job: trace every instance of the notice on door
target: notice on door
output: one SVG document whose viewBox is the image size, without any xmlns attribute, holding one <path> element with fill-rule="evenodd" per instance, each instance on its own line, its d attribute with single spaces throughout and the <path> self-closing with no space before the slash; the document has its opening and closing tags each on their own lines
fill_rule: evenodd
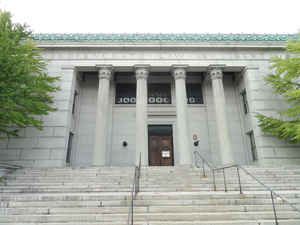
<svg viewBox="0 0 300 225">
<path fill-rule="evenodd" d="M 162 151 L 162 157 L 165 158 L 169 158 L 170 156 L 170 151 Z"/>
</svg>

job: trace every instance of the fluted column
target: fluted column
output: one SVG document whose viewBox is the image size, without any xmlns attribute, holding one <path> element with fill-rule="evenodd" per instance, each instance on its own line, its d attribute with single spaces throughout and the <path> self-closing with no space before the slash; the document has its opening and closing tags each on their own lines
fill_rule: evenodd
<svg viewBox="0 0 300 225">
<path fill-rule="evenodd" d="M 148 142 L 147 111 L 148 98 L 147 87 L 147 81 L 149 73 L 149 67 L 147 66 L 136 66 L 135 68 L 136 82 L 137 83 L 136 88 L 136 165 L 138 165 L 139 161 L 140 153 L 141 155 L 141 161 L 142 165 L 148 165 Z"/>
<path fill-rule="evenodd" d="M 107 138 L 108 125 L 107 121 L 108 119 L 109 97 L 109 93 L 110 81 L 112 77 L 112 65 L 100 65 L 96 67 L 100 68 L 99 69 L 98 74 L 99 82 L 97 102 L 96 118 L 95 137 L 94 146 L 93 165 L 98 166 L 102 166 L 106 165 Z"/>
<path fill-rule="evenodd" d="M 212 81 L 212 85 L 213 93 L 214 103 L 216 118 L 217 133 L 219 148 L 219 150 L 221 154 L 221 158 L 223 165 L 230 164 L 234 162 L 234 158 L 231 143 L 228 126 L 227 123 L 226 108 L 226 104 L 223 83 L 223 77 L 222 66 L 216 66 L 218 65 L 214 66 L 210 66 L 209 69 L 209 74 Z"/>
<path fill-rule="evenodd" d="M 177 141 L 179 149 L 179 161 L 180 165 L 191 165 L 192 161 L 191 144 L 189 141 L 189 131 L 188 127 L 187 108 L 186 82 L 186 66 L 182 65 L 184 66 L 173 66 L 173 76 L 175 80 L 176 105 L 176 109 L 177 121 L 176 125 L 177 131 Z"/>
</svg>

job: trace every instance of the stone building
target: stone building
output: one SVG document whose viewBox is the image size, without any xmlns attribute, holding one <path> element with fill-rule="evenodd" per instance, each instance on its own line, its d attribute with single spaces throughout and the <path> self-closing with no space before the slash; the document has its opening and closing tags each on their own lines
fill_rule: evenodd
<svg viewBox="0 0 300 225">
<path fill-rule="evenodd" d="M 297 37 L 296 35 L 258 34 L 36 34 L 34 37 L 48 63 L 48 73 L 52 76 L 61 76 L 60 84 L 61 90 L 54 95 L 56 111 L 40 118 L 44 121 L 44 128 L 42 132 L 30 127 L 21 130 L 19 137 L 7 139 L 2 138 L 0 144 L 0 160 L 31 167 L 62 167 L 70 165 L 74 167 L 95 166 L 132 166 L 138 161 L 141 154 L 142 165 L 157 166 L 189 165 L 193 164 L 193 151 L 198 150 L 209 160 L 217 164 L 237 163 L 264 166 L 274 166 L 300 163 L 300 152 L 299 145 L 293 145 L 264 134 L 259 129 L 255 116 L 256 112 L 273 115 L 285 105 L 264 81 L 264 76 L 270 72 L 270 57 L 276 55 L 285 55 L 284 48 L 286 40 Z"/>
</svg>

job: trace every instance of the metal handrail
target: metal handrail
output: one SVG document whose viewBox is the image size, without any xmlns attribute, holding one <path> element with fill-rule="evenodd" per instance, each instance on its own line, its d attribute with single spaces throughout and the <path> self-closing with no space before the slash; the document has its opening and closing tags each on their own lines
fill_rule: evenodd
<svg viewBox="0 0 300 225">
<path fill-rule="evenodd" d="M 202 166 L 203 176 L 206 177 L 205 164 L 208 166 L 213 175 L 213 183 L 214 191 L 216 191 L 215 173 L 215 169 L 214 171 L 215 166 L 211 163 L 208 162 L 198 151 L 194 151 L 195 159 L 195 164 L 197 168 L 198 166 L 198 160 L 197 156 L 198 157 L 200 158 L 202 162 Z"/>
<path fill-rule="evenodd" d="M 140 177 L 141 171 L 140 173 L 141 167 L 141 154 L 140 152 L 139 158 L 139 162 L 138 166 L 135 166 L 134 169 L 134 175 L 132 185 L 131 194 L 130 205 L 128 214 L 128 218 L 127 225 L 133 225 L 133 217 L 134 199 L 136 195 L 137 195 L 140 190 Z"/>
<path fill-rule="evenodd" d="M 216 167 L 211 163 L 208 162 L 198 151 L 194 151 L 195 159 L 195 164 L 199 169 L 198 164 L 199 157 L 202 161 L 202 168 L 204 175 L 205 176 L 206 176 L 204 163 L 209 167 L 212 172 L 213 176 L 214 191 L 216 191 L 215 172 L 215 171 L 222 170 L 223 174 L 224 184 L 224 191 L 227 192 L 227 186 L 225 173 L 225 169 L 232 168 L 236 168 L 237 170 L 237 174 L 239 186 L 240 194 L 242 194 L 243 193 L 242 188 L 240 176 L 240 169 L 244 171 L 245 174 L 249 176 L 257 182 L 267 190 L 271 192 L 270 193 L 272 204 L 273 209 L 274 219 L 276 225 L 279 225 L 278 220 L 275 204 L 274 200 L 274 196 L 279 198 L 284 202 L 286 203 L 293 209 L 297 212 L 300 213 L 300 209 L 296 207 L 290 202 L 285 198 L 277 193 L 271 188 L 262 182 L 255 176 L 242 166 L 238 164 L 227 165 L 222 167 Z"/>
</svg>

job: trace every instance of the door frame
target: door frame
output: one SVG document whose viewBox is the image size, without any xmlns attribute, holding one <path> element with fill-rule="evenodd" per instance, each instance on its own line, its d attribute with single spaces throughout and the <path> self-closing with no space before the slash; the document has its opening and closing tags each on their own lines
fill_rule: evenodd
<svg viewBox="0 0 300 225">
<path fill-rule="evenodd" d="M 156 124 L 148 124 L 147 128 L 148 134 L 148 165 L 151 166 L 150 163 L 150 142 L 149 127 L 151 126 L 153 127 L 158 126 L 156 127 L 161 126 L 166 126 L 171 128 L 170 131 L 171 131 L 170 135 L 171 139 L 172 155 L 172 165 L 169 166 L 174 166 L 175 164 L 175 156 L 174 151 L 175 153 L 174 142 L 174 128 L 173 124 L 158 124 L 154 123 Z M 167 135 L 163 135 L 161 136 L 165 136 Z"/>
</svg>

